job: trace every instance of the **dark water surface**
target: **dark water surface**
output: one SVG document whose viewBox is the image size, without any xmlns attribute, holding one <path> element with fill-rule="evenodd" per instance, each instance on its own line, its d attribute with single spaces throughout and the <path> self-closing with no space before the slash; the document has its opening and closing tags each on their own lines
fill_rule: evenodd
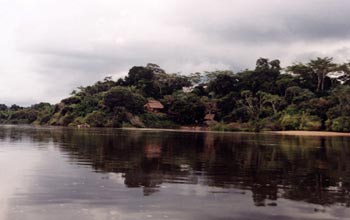
<svg viewBox="0 0 350 220">
<path fill-rule="evenodd" d="M 82 130 L 58 128 L 39 128 L 20 126 L 1 126 L 0 131 L 0 220 L 55 220 L 156 219 L 198 219 L 202 220 L 213 219 L 260 219 L 350 219 L 350 137 L 302 137 L 265 134 L 221 133 L 196 133 L 157 131 L 90 129 Z"/>
</svg>

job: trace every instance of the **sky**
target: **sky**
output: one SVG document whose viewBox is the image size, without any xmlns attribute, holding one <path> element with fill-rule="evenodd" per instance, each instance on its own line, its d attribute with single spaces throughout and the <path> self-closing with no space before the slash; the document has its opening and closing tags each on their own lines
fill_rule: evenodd
<svg viewBox="0 0 350 220">
<path fill-rule="evenodd" d="M 281 60 L 282 67 L 297 62 L 305 62 L 319 56 L 331 56 L 338 62 L 347 62 L 350 58 L 350 1 L 342 0 L 222 0 L 218 1 L 208 0 L 62 0 L 0 0 L 0 77 L 0 103 L 11 104 L 18 104 L 26 106 L 43 101 L 55 104 L 68 95 L 75 87 L 89 85 L 110 75 L 115 79 L 125 76 L 132 66 L 144 66 L 148 63 L 156 63 L 168 72 L 186 74 L 193 72 L 220 70 L 231 70 L 235 72 L 255 66 L 255 61 L 260 57 Z"/>
</svg>

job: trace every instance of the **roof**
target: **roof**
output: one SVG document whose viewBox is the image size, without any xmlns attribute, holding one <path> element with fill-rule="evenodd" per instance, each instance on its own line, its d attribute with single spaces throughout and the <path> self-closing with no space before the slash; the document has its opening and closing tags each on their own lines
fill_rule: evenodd
<svg viewBox="0 0 350 220">
<path fill-rule="evenodd" d="M 155 109 L 162 109 L 164 108 L 163 104 L 156 100 L 148 100 L 148 103 L 144 105 L 146 106 L 144 107 L 147 107 Z"/>
<path fill-rule="evenodd" d="M 215 114 L 206 114 L 204 118 L 204 120 L 214 120 L 215 116 Z"/>
</svg>

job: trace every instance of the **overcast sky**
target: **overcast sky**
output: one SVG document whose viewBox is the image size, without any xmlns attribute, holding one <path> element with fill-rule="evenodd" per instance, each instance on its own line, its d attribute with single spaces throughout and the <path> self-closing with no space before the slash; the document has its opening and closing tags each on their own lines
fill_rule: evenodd
<svg viewBox="0 0 350 220">
<path fill-rule="evenodd" d="M 349 60 L 350 50 L 350 1 L 342 0 L 296 0 L 292 1 L 278 0 L 97 0 L 0 0 L 0 76 L 0 103 L 28 105 L 42 101 L 57 103 L 78 86 L 91 84 L 108 76 L 116 78 L 125 75 L 132 66 L 145 65 L 150 62 L 158 64 L 168 72 L 188 73 L 197 71 L 230 69 L 236 71 L 253 67 L 257 58 L 262 57 L 281 60 L 283 66 L 299 61 L 304 61 L 319 56 L 333 56 L 336 60 L 341 62 Z"/>
</svg>

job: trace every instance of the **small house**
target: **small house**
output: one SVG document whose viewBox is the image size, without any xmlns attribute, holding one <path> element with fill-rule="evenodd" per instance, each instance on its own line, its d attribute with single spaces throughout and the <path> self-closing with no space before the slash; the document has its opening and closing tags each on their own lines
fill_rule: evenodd
<svg viewBox="0 0 350 220">
<path fill-rule="evenodd" d="M 206 114 L 204 118 L 205 121 L 213 121 L 215 117 L 215 114 Z"/>
<path fill-rule="evenodd" d="M 147 111 L 153 112 L 157 112 L 163 110 L 161 109 L 165 109 L 164 108 L 163 104 L 156 100 L 148 100 L 148 101 L 144 106 Z"/>
<path fill-rule="evenodd" d="M 210 125 L 214 123 L 215 123 L 214 117 L 215 119 L 215 114 L 214 114 L 209 113 L 205 115 L 204 119 L 204 123 L 209 126 Z"/>
</svg>

